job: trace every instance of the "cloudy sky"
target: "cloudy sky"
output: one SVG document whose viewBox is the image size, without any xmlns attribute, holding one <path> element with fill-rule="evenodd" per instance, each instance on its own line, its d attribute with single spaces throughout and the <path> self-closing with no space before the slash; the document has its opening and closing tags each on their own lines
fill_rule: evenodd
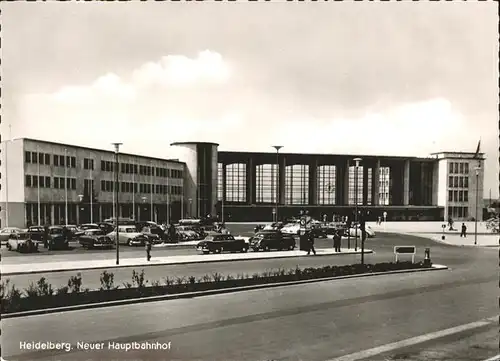
<svg viewBox="0 0 500 361">
<path fill-rule="evenodd" d="M 320 3 L 194 3 L 2 3 L 2 82 L 3 136 L 7 135 L 6 124 L 10 122 L 13 137 L 31 137 L 111 149 L 110 142 L 124 142 L 123 151 L 169 158 L 169 142 L 193 140 L 218 142 L 222 150 L 271 151 L 271 144 L 282 144 L 286 152 L 384 154 L 425 156 L 439 150 L 474 151 L 479 139 L 487 156 L 485 187 L 498 196 L 498 59 L 497 10 L 494 2 Z"/>
</svg>

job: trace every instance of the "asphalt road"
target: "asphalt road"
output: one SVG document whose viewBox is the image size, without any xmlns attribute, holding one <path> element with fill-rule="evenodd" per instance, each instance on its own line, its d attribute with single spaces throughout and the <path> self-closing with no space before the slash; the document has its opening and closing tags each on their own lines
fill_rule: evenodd
<svg viewBox="0 0 500 361">
<path fill-rule="evenodd" d="M 179 265 L 166 265 L 129 268 L 117 268 L 113 270 L 115 285 L 122 286 L 124 282 L 132 282 L 132 273 L 134 269 L 138 271 L 144 269 L 145 279 L 151 281 L 159 281 L 163 284 L 166 277 L 173 278 L 194 276 L 198 278 L 217 272 L 222 274 L 235 276 L 239 274 L 246 274 L 250 275 L 268 270 L 281 268 L 290 269 L 297 267 L 318 267 L 326 265 L 340 265 L 356 263 L 360 261 L 360 255 L 331 256 L 310 257 L 252 260 L 241 262 L 227 262 L 199 263 Z M 433 242 L 420 238 L 402 236 L 391 234 L 384 234 L 377 238 L 367 240 L 366 248 L 373 249 L 376 253 L 365 255 L 366 262 L 376 263 L 394 260 L 393 249 L 394 245 L 418 245 L 417 249 L 419 253 L 416 258 L 417 261 L 423 259 L 424 248 Z M 86 270 L 81 272 L 76 271 L 49 273 L 30 275 L 21 275 L 9 276 L 10 281 L 20 289 L 26 289 L 31 282 L 35 282 L 43 276 L 55 289 L 67 285 L 68 279 L 78 273 L 82 274 L 83 288 L 97 289 L 101 286 L 100 277 L 103 270 Z M 188 249 L 167 249 L 161 248 L 153 250 L 152 257 L 159 256 L 198 254 L 192 246 Z M 66 255 L 46 257 L 35 255 L 27 255 L 19 259 L 23 263 L 47 261 L 54 261 L 58 258 L 68 260 Z M 103 252 L 90 255 L 70 256 L 79 260 L 88 257 L 93 257 L 87 259 L 99 259 L 107 257 L 114 258 L 114 253 Z M 318 248 L 332 247 L 332 241 L 327 239 L 317 239 L 314 244 Z M 144 251 L 137 250 L 133 252 L 129 252 L 121 257 L 144 257 Z M 5 263 L 16 262 L 18 258 L 13 259 L 6 259 Z M 456 261 L 461 261 L 459 256 Z M 439 249 L 445 249 L 442 245 Z"/>
<path fill-rule="evenodd" d="M 418 237 L 383 234 L 367 241 L 367 247 L 377 252 L 366 260 L 372 262 L 393 260 L 393 245 L 417 245 L 418 259 L 423 259 L 424 247 L 430 247 L 433 262 L 449 266 L 450 270 L 425 273 L 334 281 L 190 299 L 178 300 L 2 320 L 2 356 L 9 360 L 269 360 L 295 360 L 322 361 L 385 344 L 475 321 L 498 314 L 498 253 L 492 249 L 461 248 L 443 245 Z M 212 273 L 251 273 L 277 267 L 294 268 L 353 262 L 359 261 L 359 256 L 310 257 L 295 259 L 264 260 L 153 267 L 146 268 L 146 278 L 151 279 Z M 432 361 L 459 360 L 452 355 L 466 355 L 460 352 L 467 345 L 458 338 L 441 340 L 418 347 L 391 353 L 388 357 L 412 357 L 416 360 L 431 360 L 432 352 L 425 354 L 423 350 L 449 350 L 436 356 Z M 20 349 L 20 343 L 33 341 L 69 342 L 73 348 L 68 352 L 36 352 Z M 137 350 L 125 352 L 108 349 L 108 341 L 123 343 L 170 342 L 170 350 Z M 475 337 L 474 346 L 486 358 L 493 355 L 491 338 L 482 338 L 473 333 L 467 337 Z M 84 351 L 77 349 L 77 342 L 104 342 L 104 350 Z M 98 283 L 99 271 L 86 271 L 82 273 L 84 287 Z M 49 275 L 48 282 L 65 282 L 74 273 Z M 129 281 L 132 269 L 115 271 L 115 278 Z M 25 276 L 14 276 L 11 281 L 19 285 L 30 278 Z M 465 360 L 480 360 L 477 358 L 461 358 Z"/>
<path fill-rule="evenodd" d="M 333 281 L 189 299 L 97 309 L 2 320 L 2 354 L 8 361 L 23 360 L 216 360 L 294 360 L 322 361 L 359 351 L 494 316 L 498 313 L 497 253 L 486 250 L 457 249 L 443 250 L 449 261 L 455 260 L 455 268 L 445 271 Z M 21 342 L 38 342 L 68 342 L 72 350 L 55 352 L 20 350 Z M 170 350 L 131 350 L 127 352 L 108 349 L 108 342 L 127 343 L 136 342 L 144 347 L 155 342 L 170 344 Z M 103 343 L 104 350 L 84 351 L 77 349 L 77 342 Z M 446 263 L 436 250 L 435 262 Z"/>
</svg>

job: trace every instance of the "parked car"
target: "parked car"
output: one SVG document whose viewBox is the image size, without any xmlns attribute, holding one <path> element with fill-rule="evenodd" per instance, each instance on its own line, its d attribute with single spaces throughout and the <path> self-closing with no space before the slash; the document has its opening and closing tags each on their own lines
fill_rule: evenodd
<svg viewBox="0 0 500 361">
<path fill-rule="evenodd" d="M 124 244 L 130 246 L 144 246 L 146 241 L 148 238 L 143 234 L 137 231 L 136 227 L 133 225 L 126 226 L 118 226 L 118 244 Z M 116 243 L 116 229 L 106 235 L 111 238 Z"/>
<path fill-rule="evenodd" d="M 10 237 L 15 234 L 22 233 L 23 230 L 19 228 L 13 227 L 5 227 L 7 228 L 3 228 L 0 232 L 0 243 L 2 244 L 6 244 Z"/>
<path fill-rule="evenodd" d="M 300 231 L 300 224 L 298 223 L 287 223 L 281 230 L 282 233 L 289 234 L 298 235 Z"/>
<path fill-rule="evenodd" d="M 37 241 L 41 243 L 43 243 L 44 239 L 44 227 L 40 226 L 32 226 L 28 228 L 28 232 L 31 234 L 31 238 L 33 241 Z"/>
<path fill-rule="evenodd" d="M 69 242 L 70 241 L 77 240 L 79 236 L 83 234 L 85 232 L 81 230 L 75 225 L 65 225 L 64 227 L 63 225 L 64 231 Z"/>
<path fill-rule="evenodd" d="M 47 247 L 49 250 L 62 249 L 68 249 L 69 247 L 68 240 L 64 231 L 64 228 L 61 226 L 52 226 L 48 228 L 48 232 Z"/>
<path fill-rule="evenodd" d="M 26 230 L 21 233 L 12 234 L 10 239 L 7 242 L 7 248 L 11 251 L 15 251 L 23 253 L 31 253 L 38 252 L 38 248 L 39 244 L 37 241 L 32 240 L 32 234 Z"/>
<path fill-rule="evenodd" d="M 208 236 L 197 244 L 196 249 L 206 254 L 210 253 L 233 252 L 247 252 L 249 247 L 244 239 L 235 239 L 234 236 L 227 234 L 216 234 Z"/>
<path fill-rule="evenodd" d="M 79 242 L 83 248 L 91 249 L 95 247 L 108 248 L 113 248 L 114 244 L 113 240 L 108 236 L 106 234 L 103 230 L 99 229 L 100 230 L 94 229 L 89 229 L 84 232 L 84 234 L 79 237 Z"/>
<path fill-rule="evenodd" d="M 360 229 L 358 224 L 351 226 L 350 230 L 349 228 L 349 233 L 350 237 L 356 237 L 356 233 L 358 237 L 361 237 L 362 233 Z M 375 237 L 375 233 L 371 227 L 370 226 L 366 226 L 365 229 L 367 234 L 367 238 L 371 238 Z M 347 235 L 347 229 L 346 231 L 346 237 Z"/>
<path fill-rule="evenodd" d="M 141 229 L 135 229 L 138 231 L 142 234 L 153 244 L 157 244 L 162 243 L 162 240 L 158 234 L 152 232 L 151 228 L 147 227 L 145 227 Z"/>
<path fill-rule="evenodd" d="M 82 230 L 95 229 L 100 229 L 99 225 L 98 224 L 90 223 L 85 223 L 87 224 L 82 224 L 78 227 Z"/>
<path fill-rule="evenodd" d="M 98 227 L 106 234 L 107 234 L 113 231 L 114 228 L 115 230 L 115 224 L 108 222 L 100 222 L 99 224 L 98 222 Z"/>
<path fill-rule="evenodd" d="M 250 246 L 254 251 L 265 250 L 263 251 L 278 250 L 294 250 L 296 245 L 294 235 L 285 234 L 279 231 L 261 231 L 249 239 Z"/>
</svg>

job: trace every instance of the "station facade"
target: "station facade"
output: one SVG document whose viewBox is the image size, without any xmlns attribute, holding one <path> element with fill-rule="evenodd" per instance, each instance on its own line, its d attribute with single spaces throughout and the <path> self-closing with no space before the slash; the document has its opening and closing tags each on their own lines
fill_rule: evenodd
<svg viewBox="0 0 500 361">
<path fill-rule="evenodd" d="M 483 153 L 449 152 L 436 153 L 427 158 L 363 155 L 297 154 L 277 151 L 265 153 L 219 151 L 217 143 L 191 142 L 172 143 L 163 159 L 122 153 L 118 153 L 118 184 L 115 171 L 116 163 L 115 152 L 25 138 L 2 141 L 1 154 L 0 222 L 2 226 L 24 226 L 37 223 L 70 224 L 101 221 L 116 215 L 114 190 L 118 187 L 118 216 L 161 222 L 174 221 L 184 217 L 218 216 L 227 222 L 283 220 L 305 211 L 317 218 L 349 215 L 357 208 L 368 212 L 373 220 L 386 214 L 388 220 L 467 220 L 482 214 L 484 169 Z"/>
</svg>

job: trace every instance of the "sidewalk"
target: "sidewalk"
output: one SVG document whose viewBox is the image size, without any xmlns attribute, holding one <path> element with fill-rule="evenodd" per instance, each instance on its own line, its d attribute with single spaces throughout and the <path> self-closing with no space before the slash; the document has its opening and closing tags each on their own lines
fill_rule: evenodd
<svg viewBox="0 0 500 361">
<path fill-rule="evenodd" d="M 448 225 L 444 222 L 384 222 L 380 225 L 377 225 L 376 222 L 367 222 L 367 225 L 371 227 L 375 232 L 398 233 L 405 233 L 409 234 L 414 233 L 418 233 L 442 234 L 443 230 L 441 225 L 446 224 L 445 235 L 452 234 L 460 235 L 461 226 L 462 222 L 454 222 L 454 228 L 457 231 L 449 231 Z M 477 222 L 477 229 L 478 235 L 496 235 L 486 228 L 486 222 Z M 467 227 L 467 232 L 470 236 L 474 234 L 475 226 L 475 222 L 464 222 Z"/>
<path fill-rule="evenodd" d="M 292 251 L 260 252 L 219 254 L 176 256 L 152 258 L 150 262 L 146 261 L 145 257 L 139 258 L 129 258 L 121 259 L 119 265 L 115 265 L 115 259 L 78 261 L 69 261 L 38 263 L 24 264 L 1 264 L 1 272 L 2 276 L 25 274 L 86 270 L 91 269 L 106 269 L 145 266 L 153 266 L 198 263 L 238 261 L 266 259 L 282 258 L 305 257 L 314 257 L 313 255 L 309 256 L 303 251 L 297 250 Z M 335 252 L 331 249 L 316 249 L 317 256 L 345 255 L 360 254 L 360 250 L 356 251 L 352 250 L 344 249 L 339 253 Z M 365 249 L 365 253 L 373 253 L 373 250 Z"/>
<path fill-rule="evenodd" d="M 464 238 L 459 235 L 455 234 L 446 234 L 444 240 L 441 239 L 441 234 L 418 233 L 414 233 L 413 235 L 431 239 L 437 242 L 441 243 L 455 246 L 470 247 L 500 247 L 500 235 L 496 234 L 482 235 L 478 234 L 477 239 L 477 245 L 474 244 L 475 239 L 474 234 L 469 234 Z"/>
</svg>

